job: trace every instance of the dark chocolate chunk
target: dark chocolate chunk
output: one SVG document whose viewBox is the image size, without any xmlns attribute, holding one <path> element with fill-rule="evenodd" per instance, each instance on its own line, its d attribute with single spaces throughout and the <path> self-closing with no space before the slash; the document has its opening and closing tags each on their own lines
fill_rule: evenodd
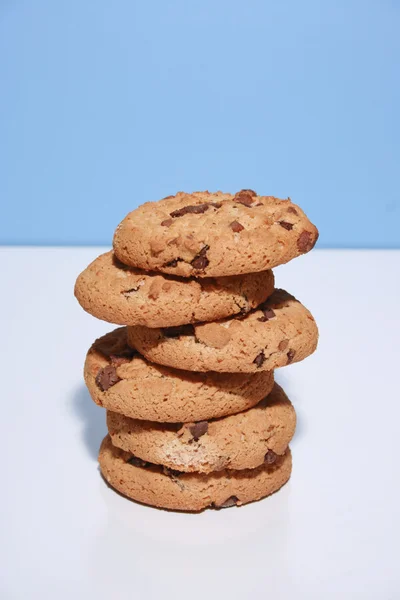
<svg viewBox="0 0 400 600">
<path fill-rule="evenodd" d="M 180 489 L 182 490 L 186 489 L 184 484 L 180 479 L 180 475 L 182 475 L 183 474 L 179 471 L 168 468 L 164 466 L 163 466 L 162 470 L 164 474 L 170 478 L 175 484 L 177 484 Z"/>
<path fill-rule="evenodd" d="M 201 421 L 193 424 L 189 425 L 189 430 L 195 441 L 199 441 L 197 440 L 202 436 L 207 433 L 208 429 L 208 422 L 206 421 Z"/>
<path fill-rule="evenodd" d="M 275 463 L 277 458 L 277 454 L 271 450 L 268 450 L 266 454 L 265 453 L 264 461 L 266 464 L 271 465 Z"/>
<path fill-rule="evenodd" d="M 287 352 L 287 364 L 290 364 L 293 360 L 295 356 L 296 353 L 295 350 L 291 349 Z"/>
<path fill-rule="evenodd" d="M 209 261 L 206 255 L 207 252 L 209 248 L 208 244 L 201 249 L 201 250 L 197 256 L 191 261 L 191 265 L 197 270 L 202 270 L 206 268 L 209 263 Z"/>
<path fill-rule="evenodd" d="M 257 193 L 252 190 L 242 190 L 236 194 L 234 198 L 234 202 L 236 202 L 245 205 L 243 206 L 251 207 L 253 203 L 253 198 L 257 195 L 255 194 Z"/>
<path fill-rule="evenodd" d="M 261 367 L 265 360 L 265 356 L 264 351 L 261 351 L 256 357 L 253 362 L 259 368 Z"/>
<path fill-rule="evenodd" d="M 127 461 L 127 463 L 131 464 L 133 466 L 144 468 L 148 467 L 150 463 L 147 462 L 137 457 L 132 455 Z"/>
<path fill-rule="evenodd" d="M 237 193 L 240 194 L 245 194 L 245 193 L 252 196 L 257 196 L 257 194 L 254 190 L 250 189 L 244 189 Z"/>
<path fill-rule="evenodd" d="M 173 478 L 171 479 L 176 478 L 183 474 L 181 472 L 177 470 L 171 469 L 165 466 L 163 466 L 162 471 L 163 469 L 163 473 L 169 477 Z"/>
<path fill-rule="evenodd" d="M 295 208 L 293 207 L 289 207 L 287 210 L 287 212 L 289 212 L 296 215 L 298 214 Z"/>
<path fill-rule="evenodd" d="M 101 369 L 100 369 L 96 376 L 95 381 L 97 385 L 101 391 L 105 391 L 120 381 L 120 379 L 116 372 L 116 366 L 109 365 Z"/>
<path fill-rule="evenodd" d="M 127 297 L 128 297 L 133 293 L 137 292 L 138 291 L 140 286 L 136 286 L 138 287 L 129 288 L 131 289 L 121 291 L 121 294 Z"/>
<path fill-rule="evenodd" d="M 248 197 L 244 197 L 236 199 L 236 203 L 237 202 L 247 207 L 251 207 L 252 205 L 252 199 Z"/>
<path fill-rule="evenodd" d="M 173 222 L 173 219 L 166 219 L 161 222 L 161 226 L 170 227 Z"/>
<path fill-rule="evenodd" d="M 176 326 L 162 329 L 162 332 L 165 337 L 172 338 L 191 335 L 194 335 L 194 330 L 193 325 L 189 324 L 185 324 L 187 325 Z"/>
<path fill-rule="evenodd" d="M 218 209 L 222 207 L 222 203 L 220 202 L 210 202 L 212 203 L 208 203 L 213 207 Z"/>
<path fill-rule="evenodd" d="M 258 318 L 258 321 L 263 322 L 265 322 L 275 317 L 276 316 L 275 313 L 272 308 L 271 308 L 267 306 L 261 306 L 260 309 L 262 311 L 263 315 L 262 317 Z"/>
<path fill-rule="evenodd" d="M 231 229 L 236 233 L 238 233 L 244 229 L 244 227 L 236 220 L 231 223 L 230 224 Z"/>
<path fill-rule="evenodd" d="M 183 259 L 179 258 L 177 258 L 168 262 L 163 265 L 165 267 L 173 267 L 173 268 L 177 266 L 178 262 L 182 262 Z"/>
<path fill-rule="evenodd" d="M 215 508 L 220 508 L 218 509 L 231 507 L 236 505 L 239 500 L 236 496 L 233 495 L 220 504 L 214 504 Z"/>
<path fill-rule="evenodd" d="M 200 214 L 206 212 L 209 208 L 209 203 L 205 203 L 203 204 L 187 206 L 186 206 L 176 210 L 171 213 L 170 214 L 171 217 L 176 218 L 181 217 L 187 214 Z"/>
<path fill-rule="evenodd" d="M 316 243 L 317 237 L 314 241 L 312 238 L 312 234 L 311 233 L 307 231 L 303 231 L 297 240 L 297 247 L 300 252 L 303 253 L 310 251 Z"/>
<path fill-rule="evenodd" d="M 285 221 L 278 221 L 279 225 L 289 231 L 293 229 L 293 224 Z"/>
</svg>

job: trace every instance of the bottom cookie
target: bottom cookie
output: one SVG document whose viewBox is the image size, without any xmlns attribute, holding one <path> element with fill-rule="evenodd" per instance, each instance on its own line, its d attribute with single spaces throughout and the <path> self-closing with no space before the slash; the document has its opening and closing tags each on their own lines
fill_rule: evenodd
<svg viewBox="0 0 400 600">
<path fill-rule="evenodd" d="M 145 462 L 128 453 L 113 446 L 108 434 L 101 444 L 99 455 L 100 468 L 105 480 L 120 493 L 136 501 L 165 509 L 197 512 L 209 507 L 222 508 L 249 503 L 269 495 L 281 488 L 289 479 L 292 466 L 291 454 L 289 449 L 270 466 L 267 462 L 255 469 L 235 470 L 225 470 L 208 474 L 179 472 Z"/>
</svg>

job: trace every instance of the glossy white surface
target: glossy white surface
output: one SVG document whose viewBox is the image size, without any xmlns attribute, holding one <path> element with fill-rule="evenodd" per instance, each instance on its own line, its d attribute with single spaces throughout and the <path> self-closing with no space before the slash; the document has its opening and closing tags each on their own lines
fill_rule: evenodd
<svg viewBox="0 0 400 600">
<path fill-rule="evenodd" d="M 400 596 L 399 544 L 400 526 L 400 491 L 398 459 L 400 343 L 400 251 L 316 251 L 276 270 L 276 283 L 292 292 L 313 311 L 322 335 L 318 352 L 308 360 L 280 370 L 277 375 L 298 411 L 298 430 L 292 445 L 294 469 L 290 483 L 275 496 L 253 505 L 193 515 L 160 511 L 132 503 L 108 489 L 99 475 L 95 456 L 105 431 L 104 412 L 92 403 L 82 381 L 82 366 L 87 349 L 95 337 L 112 328 L 84 313 L 72 296 L 75 276 L 100 252 L 100 248 L 4 248 L 0 250 L 2 343 L 2 451 L 0 508 L 0 597 L 4 600 L 50 599 L 65 600 L 134 598 L 138 600 L 226 598 L 230 600 L 254 598 L 324 600 L 397 600 Z"/>
</svg>

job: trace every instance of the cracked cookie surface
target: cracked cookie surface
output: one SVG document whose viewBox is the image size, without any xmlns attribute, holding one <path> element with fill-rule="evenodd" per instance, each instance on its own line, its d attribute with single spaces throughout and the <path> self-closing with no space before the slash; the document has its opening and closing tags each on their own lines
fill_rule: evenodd
<svg viewBox="0 0 400 600">
<path fill-rule="evenodd" d="M 128 343 L 134 346 L 148 359 L 156 363 L 194 371 L 207 371 L 241 373 L 251 373 L 263 370 L 269 371 L 304 359 L 315 351 L 318 340 L 318 330 L 313 316 L 299 301 L 283 290 L 276 290 L 267 301 L 243 317 L 238 316 L 214 323 L 208 323 L 161 329 L 151 329 L 139 326 L 135 327 L 128 327 Z"/>
<path fill-rule="evenodd" d="M 114 237 L 114 248 L 116 255 L 123 263 L 147 270 L 153 270 L 185 277 L 202 277 L 235 275 L 263 271 L 284 263 L 311 250 L 317 241 L 318 231 L 300 208 L 289 200 L 282 200 L 269 196 L 259 196 L 251 190 L 242 190 L 235 195 L 221 193 L 197 192 L 190 194 L 179 192 L 176 196 L 165 198 L 157 202 L 147 202 L 127 215 L 117 228 Z"/>
<path fill-rule="evenodd" d="M 222 508 L 241 505 L 258 500 L 276 491 L 284 485 L 290 478 L 292 463 L 289 449 L 270 466 L 267 462 L 255 469 L 235 470 L 224 470 L 209 474 L 199 473 L 182 473 L 148 463 L 112 445 L 110 437 L 106 436 L 101 445 L 99 456 L 100 469 L 105 480 L 113 487 L 127 497 L 145 504 L 173 510 L 198 512 L 208 507 Z"/>
<path fill-rule="evenodd" d="M 108 252 L 95 259 L 79 276 L 75 285 L 75 295 L 82 307 L 95 317 L 113 323 L 123 325 L 143 325 L 149 327 L 166 327 L 201 321 L 211 321 L 251 310 L 271 295 L 274 288 L 274 277 L 271 270 L 255 274 L 197 280 L 193 278 L 184 279 L 128 267 L 124 265 L 114 256 L 113 252 Z"/>
<path fill-rule="evenodd" d="M 227 469 L 239 470 L 256 468 L 264 463 L 273 464 L 286 450 L 294 434 L 296 419 L 294 408 L 281 387 L 275 384 L 271 393 L 255 407 L 241 413 L 214 420 L 182 424 L 173 424 L 157 423 L 128 418 L 115 412 L 107 411 L 107 424 L 113 445 L 131 453 L 144 461 L 162 465 L 174 470 L 185 472 L 201 472 L 206 473 Z"/>
<path fill-rule="evenodd" d="M 190 422 L 219 417 L 240 412 L 254 406 L 270 392 L 273 386 L 273 373 L 264 371 L 250 375 L 241 373 L 198 373 L 168 368 L 148 362 L 127 344 L 127 327 L 121 327 L 103 336 L 94 342 L 87 355 L 84 370 L 85 381 L 92 398 L 97 404 L 110 410 L 133 418 L 159 422 Z"/>
</svg>

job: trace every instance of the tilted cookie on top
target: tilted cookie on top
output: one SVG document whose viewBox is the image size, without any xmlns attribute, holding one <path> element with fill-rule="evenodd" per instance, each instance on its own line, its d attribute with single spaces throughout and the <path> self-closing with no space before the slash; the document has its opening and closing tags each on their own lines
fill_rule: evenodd
<svg viewBox="0 0 400 600">
<path fill-rule="evenodd" d="M 123 263 L 147 270 L 152 270 L 185 277 L 207 277 L 235 275 L 263 271 L 284 263 L 311 250 L 317 241 L 318 231 L 300 208 L 289 200 L 282 200 L 269 196 L 258 196 L 253 190 L 243 190 L 234 195 L 222 193 L 196 192 L 192 194 L 179 193 L 156 202 L 147 202 L 128 214 L 117 228 L 114 237 L 114 252 Z"/>
</svg>

